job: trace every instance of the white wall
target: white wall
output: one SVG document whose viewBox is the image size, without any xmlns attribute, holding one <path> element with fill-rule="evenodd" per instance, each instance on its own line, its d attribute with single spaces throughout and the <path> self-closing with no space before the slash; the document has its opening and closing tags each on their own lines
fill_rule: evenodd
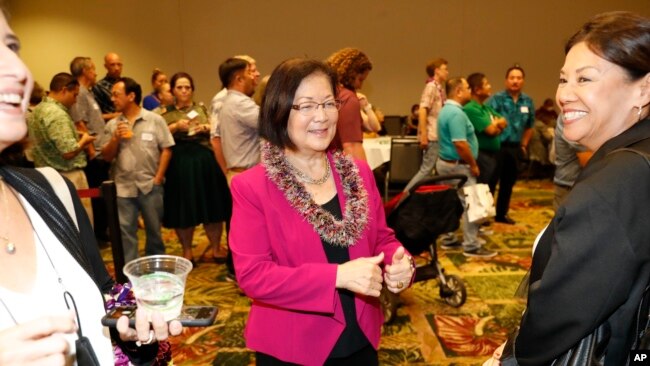
<svg viewBox="0 0 650 366">
<path fill-rule="evenodd" d="M 187 71 L 195 78 L 197 100 L 208 102 L 219 88 L 218 65 L 230 55 L 246 53 L 256 58 L 262 74 L 268 74 L 281 61 L 292 56 L 306 56 L 323 59 L 339 48 L 350 46 L 365 50 L 375 65 L 362 90 L 374 104 L 389 114 L 407 114 L 411 104 L 417 103 L 426 77 L 424 66 L 432 57 L 443 56 L 449 61 L 450 75 L 466 75 L 479 70 L 487 75 L 495 91 L 502 90 L 505 69 L 516 62 L 524 67 L 527 75 L 525 89 L 539 105 L 544 98 L 554 96 L 559 70 L 563 61 L 563 42 L 585 21 L 594 14 L 610 10 L 631 10 L 650 17 L 650 0 L 550 0 L 542 1 L 496 0 L 437 1 L 431 0 L 337 0 L 313 2 L 302 0 L 111 0 L 8 0 L 8 6 L 12 15 L 11 24 L 23 43 L 22 56 L 38 80 L 46 88 L 55 72 L 68 71 L 70 60 L 76 56 L 90 56 L 95 60 L 100 78 L 104 76 L 103 55 L 109 51 L 116 51 L 124 61 L 124 75 L 133 77 L 141 83 L 145 92 L 149 90 L 151 70 L 158 66 L 170 75 L 177 71 Z"/>
</svg>

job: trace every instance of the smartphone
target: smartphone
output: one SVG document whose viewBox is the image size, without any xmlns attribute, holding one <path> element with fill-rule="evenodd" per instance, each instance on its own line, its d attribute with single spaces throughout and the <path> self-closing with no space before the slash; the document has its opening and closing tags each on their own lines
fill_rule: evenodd
<svg viewBox="0 0 650 366">
<path fill-rule="evenodd" d="M 179 320 L 183 326 L 194 327 L 203 327 L 212 325 L 216 317 L 218 310 L 216 306 L 183 306 L 181 313 L 176 320 Z M 135 311 L 137 306 L 132 306 L 120 307 L 110 310 L 102 319 L 102 325 L 110 327 L 116 327 L 117 320 L 123 315 L 127 316 L 131 327 L 135 327 Z"/>
</svg>

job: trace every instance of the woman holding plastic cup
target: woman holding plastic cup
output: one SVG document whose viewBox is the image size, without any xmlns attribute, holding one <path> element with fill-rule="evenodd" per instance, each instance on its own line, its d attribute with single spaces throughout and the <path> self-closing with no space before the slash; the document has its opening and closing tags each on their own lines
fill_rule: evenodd
<svg viewBox="0 0 650 366">
<path fill-rule="evenodd" d="M 235 177 L 232 182 L 233 209 L 229 238 L 239 286 L 253 301 L 245 333 L 248 347 L 257 351 L 257 365 L 299 364 L 314 365 L 333 364 L 378 365 L 377 350 L 383 318 L 378 299 L 383 282 L 390 291 L 397 293 L 410 286 L 415 270 L 412 259 L 387 227 L 382 203 L 372 172 L 366 163 L 328 149 L 335 134 L 339 107 L 334 70 L 317 60 L 292 59 L 279 64 L 270 77 L 260 111 L 260 135 L 264 138 L 260 164 Z"/>
<path fill-rule="evenodd" d="M 121 319 L 117 332 L 101 326 L 101 319 L 105 314 L 103 293 L 108 293 L 114 285 L 100 256 L 92 227 L 71 183 L 54 172 L 52 177 L 58 180 L 57 189 L 63 185 L 61 200 L 57 197 L 45 177 L 36 170 L 12 168 L 3 163 L 7 153 L 14 149 L 26 133 L 25 113 L 33 83 L 32 75 L 18 56 L 20 43 L 7 24 L 4 12 L 0 10 L 0 365 L 61 364 L 87 364 L 81 355 L 94 354 L 99 365 L 114 365 L 114 356 L 111 341 L 115 342 L 134 364 L 140 364 L 153 361 L 159 348 L 155 340 L 164 340 L 171 334 L 179 334 L 182 328 L 178 322 L 166 323 L 157 314 L 153 320 L 153 329 L 147 320 L 138 315 L 135 329 L 129 329 L 127 318 Z M 62 201 L 70 203 L 74 210 L 78 231 Z M 75 344 L 79 337 L 79 330 L 88 340 L 85 347 Z M 149 344 L 138 347 L 135 341 Z"/>
<path fill-rule="evenodd" d="M 193 101 L 194 84 L 191 75 L 180 71 L 171 77 L 170 86 L 176 102 L 162 115 L 167 122 L 176 143 L 172 148 L 172 157 L 166 173 L 163 226 L 174 229 L 183 247 L 183 257 L 194 262 L 192 248 L 195 227 L 202 223 L 212 248 L 212 254 L 215 261 L 221 262 L 225 259 L 219 252 L 219 246 L 223 224 L 230 216 L 231 204 L 230 195 L 225 178 L 214 157 L 209 134 L 210 124 L 206 108 L 202 104 L 198 104 Z"/>
</svg>

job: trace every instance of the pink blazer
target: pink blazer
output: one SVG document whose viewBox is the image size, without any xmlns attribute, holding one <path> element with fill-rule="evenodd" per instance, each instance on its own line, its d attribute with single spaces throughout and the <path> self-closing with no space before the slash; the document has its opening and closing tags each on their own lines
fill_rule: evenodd
<svg viewBox="0 0 650 366">
<path fill-rule="evenodd" d="M 234 205 L 229 238 L 239 286 L 253 301 L 245 333 L 248 348 L 271 355 L 284 361 L 308 365 L 322 365 L 330 353 L 345 326 L 344 316 L 335 286 L 337 265 L 328 263 L 320 238 L 312 226 L 299 215 L 286 199 L 283 193 L 266 177 L 263 165 L 258 165 L 234 178 L 231 187 Z M 368 224 L 359 241 L 349 249 L 351 259 L 377 255 L 383 251 L 385 256 L 385 264 L 390 264 L 394 251 L 401 245 L 394 236 L 393 230 L 387 227 L 382 202 L 371 171 L 367 163 L 356 161 L 369 197 L 369 217 Z M 355 300 L 357 319 L 360 327 L 373 346 L 378 347 L 383 316 L 377 298 L 357 295 Z M 332 156 L 328 154 L 342 212 L 346 209 L 340 177 L 334 168 Z"/>
</svg>

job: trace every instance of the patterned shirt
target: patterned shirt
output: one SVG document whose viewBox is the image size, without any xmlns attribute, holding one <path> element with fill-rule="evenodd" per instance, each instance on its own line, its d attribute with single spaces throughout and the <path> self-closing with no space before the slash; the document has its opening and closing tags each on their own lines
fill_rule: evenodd
<svg viewBox="0 0 650 366">
<path fill-rule="evenodd" d="M 107 76 L 101 80 L 94 86 L 92 90 L 96 101 L 99 105 L 101 109 L 102 113 L 114 113 L 115 109 L 114 105 L 111 100 L 112 88 L 117 81 L 118 80 Z"/>
<path fill-rule="evenodd" d="M 35 107 L 33 112 L 28 121 L 29 133 L 33 143 L 33 154 L 34 162 L 37 167 L 49 166 L 59 171 L 69 171 L 86 166 L 86 153 L 82 151 L 71 159 L 67 160 L 63 158 L 63 154 L 69 153 L 79 148 L 78 141 L 79 137 L 71 117 L 67 109 L 64 105 L 50 97 L 45 97 L 41 103 Z"/>
<path fill-rule="evenodd" d="M 520 143 L 525 130 L 534 126 L 534 116 L 535 108 L 532 99 L 524 93 L 521 93 L 516 103 L 507 91 L 504 90 L 492 96 L 486 103 L 505 118 L 508 124 L 500 135 L 501 142 L 516 143 Z"/>
<path fill-rule="evenodd" d="M 427 137 L 429 141 L 438 141 L 438 116 L 441 109 L 446 98 L 445 92 L 437 81 L 433 80 L 426 84 L 426 85 L 421 96 L 420 107 L 427 108 L 428 112 L 427 117 Z"/>
</svg>

